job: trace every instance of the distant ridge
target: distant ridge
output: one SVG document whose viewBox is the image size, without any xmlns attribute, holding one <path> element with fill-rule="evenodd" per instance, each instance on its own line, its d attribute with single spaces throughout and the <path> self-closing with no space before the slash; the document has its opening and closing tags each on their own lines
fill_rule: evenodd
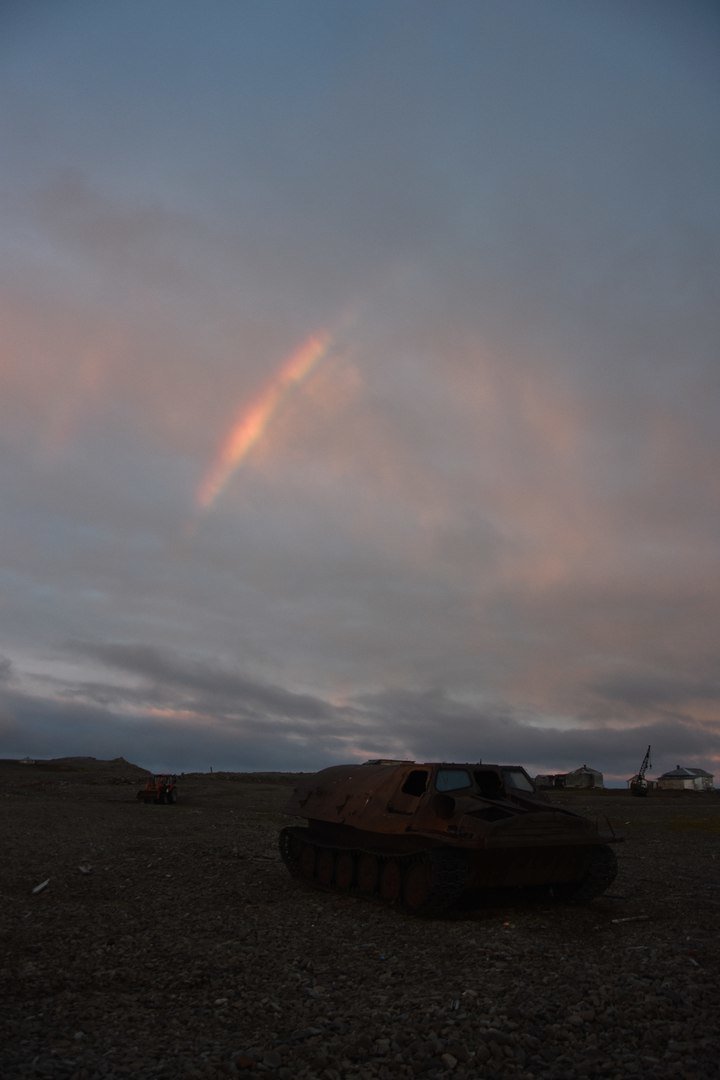
<svg viewBox="0 0 720 1080">
<path fill-rule="evenodd" d="M 4 758 L 0 760 L 3 765 L 21 765 L 45 770 L 72 771 L 78 771 L 86 773 L 115 774 L 146 776 L 149 770 L 128 761 L 122 756 L 106 760 L 98 759 L 93 756 L 85 756 L 78 755 L 53 758 Z"/>
<path fill-rule="evenodd" d="M 98 759 L 93 756 L 66 756 L 49 759 L 45 759 L 43 763 L 55 765 L 85 765 L 102 767 L 113 766 L 128 766 L 132 768 L 139 768 L 144 772 L 148 771 L 141 767 L 130 762 L 121 755 L 112 759 Z"/>
</svg>

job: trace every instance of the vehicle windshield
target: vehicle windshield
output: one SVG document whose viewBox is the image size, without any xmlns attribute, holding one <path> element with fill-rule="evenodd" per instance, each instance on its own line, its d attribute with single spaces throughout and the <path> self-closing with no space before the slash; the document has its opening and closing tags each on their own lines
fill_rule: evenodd
<svg viewBox="0 0 720 1080">
<path fill-rule="evenodd" d="M 445 792 L 458 790 L 469 787 L 473 784 L 471 778 L 469 771 L 462 769 L 439 769 L 435 778 L 435 787 L 438 792 Z"/>
<path fill-rule="evenodd" d="M 532 793 L 536 790 L 522 768 L 503 768 L 491 767 L 470 769 L 452 768 L 438 768 L 433 786 L 437 792 L 452 792 L 473 789 L 478 794 L 487 799 L 504 799 L 509 791 Z"/>
<path fill-rule="evenodd" d="M 496 770 L 484 769 L 474 771 L 475 785 L 481 795 L 486 798 L 493 799 L 499 799 L 504 797 L 505 793 L 501 777 Z"/>
</svg>

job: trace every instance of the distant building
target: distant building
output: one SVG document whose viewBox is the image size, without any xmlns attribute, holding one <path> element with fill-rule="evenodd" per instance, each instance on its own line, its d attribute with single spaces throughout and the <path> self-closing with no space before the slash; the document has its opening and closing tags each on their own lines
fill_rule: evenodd
<svg viewBox="0 0 720 1080">
<path fill-rule="evenodd" d="M 602 773 L 584 764 L 580 767 L 567 773 L 557 774 L 542 774 L 535 777 L 535 783 L 540 788 L 604 788 L 604 779 Z"/>
<path fill-rule="evenodd" d="M 565 787 L 574 788 L 602 788 L 604 784 L 603 774 L 597 770 L 584 765 L 566 774 L 565 779 Z"/>
<path fill-rule="evenodd" d="M 709 791 L 713 790 L 713 775 L 702 769 L 681 767 L 679 764 L 674 770 L 665 773 L 657 779 L 657 785 L 659 789 L 674 790 Z"/>
</svg>

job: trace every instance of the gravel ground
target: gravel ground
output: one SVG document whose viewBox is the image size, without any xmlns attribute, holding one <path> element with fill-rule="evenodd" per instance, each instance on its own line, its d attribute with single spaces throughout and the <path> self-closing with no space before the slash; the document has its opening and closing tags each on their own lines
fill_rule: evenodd
<svg viewBox="0 0 720 1080">
<path fill-rule="evenodd" d="M 69 769 L 0 763 L 3 877 L 0 887 L 0 1075 L 6 1080 L 29 1077 L 268 1077 L 349 1080 L 402 1077 L 576 1080 L 593 1077 L 720 1078 L 720 973 L 717 927 L 720 914 L 720 799 L 715 793 L 633 799 L 623 793 L 553 795 L 588 816 L 608 815 L 626 836 L 618 850 L 620 873 L 609 894 L 580 909 L 541 900 L 508 900 L 439 920 L 417 920 L 365 901 L 315 891 L 291 879 L 278 859 L 276 840 L 288 787 L 276 782 L 217 774 L 182 778 L 177 806 L 143 805 L 135 797 L 140 771 L 123 762 Z"/>
</svg>

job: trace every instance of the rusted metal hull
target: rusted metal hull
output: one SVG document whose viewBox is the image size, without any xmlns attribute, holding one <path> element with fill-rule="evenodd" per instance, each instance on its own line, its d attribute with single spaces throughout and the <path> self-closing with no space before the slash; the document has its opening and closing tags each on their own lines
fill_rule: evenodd
<svg viewBox="0 0 720 1080">
<path fill-rule="evenodd" d="M 617 873 L 616 857 L 607 844 L 620 838 L 601 834 L 593 822 L 564 808 L 554 807 L 536 795 L 526 774 L 518 766 L 459 765 L 380 762 L 361 766 L 343 766 L 325 770 L 297 787 L 288 803 L 287 812 L 307 819 L 308 825 L 284 828 L 280 840 L 280 851 L 290 873 L 322 887 L 369 896 L 402 906 L 414 914 L 437 914 L 468 894 L 489 889 L 546 886 L 568 899 L 588 900 L 604 891 Z"/>
</svg>

